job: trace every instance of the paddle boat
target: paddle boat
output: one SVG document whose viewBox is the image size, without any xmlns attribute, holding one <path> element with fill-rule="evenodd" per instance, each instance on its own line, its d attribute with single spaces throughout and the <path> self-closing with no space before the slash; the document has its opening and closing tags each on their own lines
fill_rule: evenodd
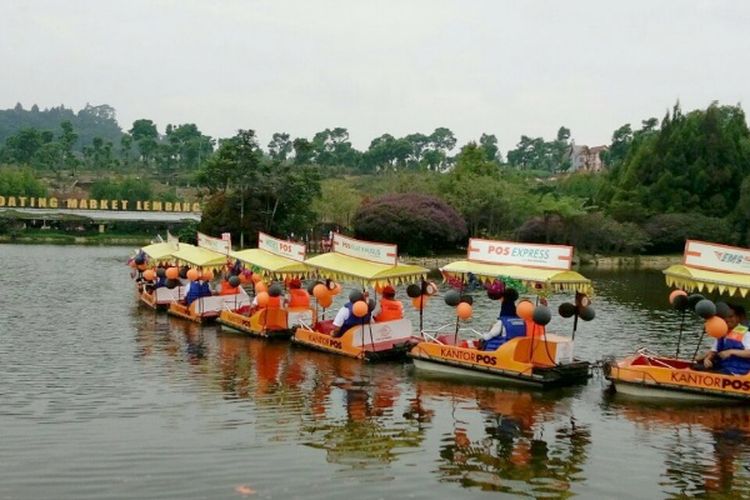
<svg viewBox="0 0 750 500">
<path fill-rule="evenodd" d="M 315 311 L 310 305 L 310 299 L 307 293 L 300 288 L 300 281 L 307 273 L 308 268 L 304 264 L 306 250 L 305 245 L 274 238 L 260 231 L 258 238 L 258 248 L 244 250 L 230 253 L 230 256 L 250 267 L 255 275 L 259 274 L 265 278 L 275 280 L 284 280 L 292 283 L 297 282 L 298 286 L 290 290 L 292 297 L 291 304 L 284 308 L 281 303 L 258 308 L 249 315 L 227 309 L 221 311 L 218 321 L 226 328 L 265 338 L 288 338 L 292 335 L 294 327 L 299 324 L 315 324 Z"/>
<path fill-rule="evenodd" d="M 317 273 L 318 277 L 338 282 L 345 281 L 355 282 L 361 288 L 392 286 L 417 280 L 425 281 L 428 270 L 420 266 L 398 263 L 397 245 L 361 241 L 334 233 L 332 241 L 332 251 L 307 259 L 304 263 Z M 330 334 L 333 330 L 332 321 L 319 321 L 315 324 L 297 328 L 292 338 L 293 342 L 315 349 L 368 361 L 402 358 L 417 340 L 411 323 L 407 318 L 380 322 L 365 321 L 372 311 L 365 309 L 362 322 L 348 328 L 339 338 Z M 330 307 L 330 296 L 315 294 L 319 304 Z M 351 312 L 355 314 L 357 304 L 353 304 Z"/>
<path fill-rule="evenodd" d="M 736 375 L 699 369 L 694 363 L 705 333 L 720 339 L 727 334 L 727 324 L 720 316 L 714 315 L 717 311 L 716 305 L 704 299 L 700 292 L 743 298 L 750 292 L 750 250 L 688 239 L 685 246 L 682 264 L 674 265 L 664 270 L 667 285 L 677 289 L 670 294 L 670 300 L 675 308 L 683 312 L 691 306 L 707 320 L 692 358 L 679 357 L 679 352 L 682 335 L 682 326 L 679 334 L 677 351 L 674 356 L 661 355 L 642 348 L 626 358 L 605 363 L 605 375 L 617 393 L 646 398 L 707 401 L 726 400 L 750 401 L 750 374 Z M 694 294 L 687 297 L 688 291 Z"/>
<path fill-rule="evenodd" d="M 165 286 L 155 287 L 157 279 L 162 277 L 157 275 L 164 273 L 166 269 L 174 260 L 173 255 L 179 248 L 179 243 L 177 239 L 168 233 L 167 241 L 155 243 L 144 247 L 139 250 L 138 255 L 145 257 L 144 264 L 146 268 L 141 274 L 141 280 L 137 280 L 136 292 L 141 304 L 155 310 L 166 310 L 172 302 L 183 300 L 185 287 L 181 286 L 170 288 Z M 180 284 L 185 285 L 186 281 Z"/>
<path fill-rule="evenodd" d="M 209 281 L 213 279 L 214 271 L 219 271 L 227 267 L 231 245 L 228 234 L 224 235 L 222 239 L 212 238 L 198 232 L 198 246 L 180 243 L 178 250 L 171 255 L 179 263 L 194 267 L 185 274 L 191 282 L 191 286 L 198 281 Z M 215 320 L 223 310 L 228 309 L 234 311 L 250 307 L 250 298 L 240 285 L 236 294 L 228 295 L 213 295 L 200 297 L 187 304 L 181 301 L 173 301 L 170 305 L 168 310 L 169 314 L 200 323 Z M 183 292 L 185 296 L 189 296 L 189 292 Z"/>
<path fill-rule="evenodd" d="M 590 363 L 573 357 L 574 338 L 579 318 L 586 320 L 593 319 L 593 310 L 589 304 L 593 290 L 590 280 L 571 269 L 574 247 L 554 245 L 539 245 L 478 239 L 470 239 L 466 260 L 453 262 L 440 269 L 445 281 L 463 290 L 470 284 L 485 287 L 493 300 L 502 296 L 512 304 L 521 293 L 528 292 L 537 295 L 537 305 L 525 300 L 516 306 L 518 316 L 501 317 L 496 325 L 500 334 L 490 340 L 483 341 L 479 332 L 469 328 L 459 328 L 460 319 L 469 319 L 472 311 L 470 300 L 454 289 L 445 294 L 446 303 L 457 308 L 457 321 L 433 330 L 422 330 L 423 339 L 409 353 L 417 370 L 439 374 L 534 386 L 542 388 L 574 384 L 586 381 L 590 375 Z M 577 302 L 561 304 L 560 311 L 564 317 L 575 317 L 572 338 L 547 332 L 545 326 L 551 319 L 550 311 L 541 299 L 558 292 L 574 293 Z M 463 339 L 462 335 L 470 334 L 473 338 Z"/>
</svg>

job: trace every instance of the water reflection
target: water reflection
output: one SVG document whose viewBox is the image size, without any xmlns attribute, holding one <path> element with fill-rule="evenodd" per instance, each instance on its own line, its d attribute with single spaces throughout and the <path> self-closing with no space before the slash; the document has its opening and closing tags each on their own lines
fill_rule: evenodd
<svg viewBox="0 0 750 500">
<path fill-rule="evenodd" d="M 570 490 L 572 482 L 583 480 L 583 467 L 587 460 L 591 439 L 589 426 L 581 423 L 572 415 L 569 396 L 560 393 L 546 394 L 489 387 L 449 384 L 417 378 L 417 387 L 423 395 L 447 398 L 451 406 L 452 424 L 450 430 L 444 432 L 441 439 L 439 472 L 442 481 L 458 483 L 464 487 L 476 487 L 484 490 L 537 496 L 564 495 Z M 481 426 L 473 425 L 473 417 L 477 413 L 481 421 Z"/>
<path fill-rule="evenodd" d="M 639 403 L 610 394 L 602 404 L 604 410 L 624 417 L 636 425 L 639 430 L 658 435 L 660 439 L 648 444 L 656 451 L 664 455 L 664 469 L 660 475 L 660 484 L 664 489 L 664 493 L 673 497 L 706 495 L 715 498 L 734 498 L 750 496 L 750 474 L 747 466 L 750 451 L 750 408 L 733 405 L 700 406 L 695 404 Z"/>
</svg>

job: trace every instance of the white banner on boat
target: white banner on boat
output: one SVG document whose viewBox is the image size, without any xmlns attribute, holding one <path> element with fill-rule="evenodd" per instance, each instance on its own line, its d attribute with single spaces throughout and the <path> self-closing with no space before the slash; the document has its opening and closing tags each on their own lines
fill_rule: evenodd
<svg viewBox="0 0 750 500">
<path fill-rule="evenodd" d="M 539 268 L 568 270 L 572 267 L 573 247 L 561 245 L 543 245 L 478 239 L 472 238 L 469 243 L 467 254 L 470 261 L 494 264 L 516 265 Z"/>
<path fill-rule="evenodd" d="M 355 333 L 352 339 L 352 345 L 356 347 L 360 347 L 364 345 L 377 344 L 390 341 L 397 343 L 405 342 L 412 338 L 412 327 L 411 322 L 408 318 L 380 323 L 372 323 L 364 325 L 365 332 L 363 337 L 362 331 L 358 329 Z"/>
<path fill-rule="evenodd" d="M 734 273 L 750 274 L 750 250 L 736 247 L 694 240 L 687 240 L 684 253 L 684 264 L 688 266 L 709 270 Z"/>
<path fill-rule="evenodd" d="M 199 247 L 214 251 L 223 254 L 228 255 L 231 250 L 231 237 L 230 233 L 223 233 L 221 239 L 208 236 L 199 232 L 197 234 L 197 242 Z"/>
<path fill-rule="evenodd" d="M 378 263 L 390 265 L 396 265 L 397 261 L 397 245 L 369 242 L 346 237 L 334 232 L 333 239 L 333 250 L 338 253 Z"/>
<path fill-rule="evenodd" d="M 259 232 L 258 239 L 258 248 L 265 250 L 271 253 L 297 261 L 301 262 L 305 261 L 306 249 L 305 245 L 275 238 L 268 235 L 262 232 Z"/>
</svg>

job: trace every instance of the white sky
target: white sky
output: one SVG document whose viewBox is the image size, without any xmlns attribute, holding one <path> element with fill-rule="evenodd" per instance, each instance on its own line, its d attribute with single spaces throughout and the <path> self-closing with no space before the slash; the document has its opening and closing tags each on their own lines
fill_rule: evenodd
<svg viewBox="0 0 750 500">
<path fill-rule="evenodd" d="M 373 138 L 387 132 L 399 136 L 445 126 L 455 131 L 460 145 L 485 133 L 497 134 L 503 154 L 517 143 L 521 134 L 552 138 L 561 124 L 569 127 L 577 144 L 607 144 L 615 127 L 662 114 L 679 99 L 684 110 L 706 107 L 713 99 L 725 104 L 743 103 L 750 90 L 750 1 L 702 1 L 481 1 L 251 0 L 197 1 L 184 0 L 74 1 L 0 0 L 0 108 L 37 104 L 42 108 L 61 104 L 78 109 L 88 102 L 115 106 L 123 130 L 138 118 L 154 119 L 162 133 L 167 123 L 195 122 L 206 134 L 226 138 L 242 127 L 257 130 L 264 148 L 274 131 L 308 137 L 325 128 L 346 127 L 356 148 L 365 149 Z"/>
</svg>

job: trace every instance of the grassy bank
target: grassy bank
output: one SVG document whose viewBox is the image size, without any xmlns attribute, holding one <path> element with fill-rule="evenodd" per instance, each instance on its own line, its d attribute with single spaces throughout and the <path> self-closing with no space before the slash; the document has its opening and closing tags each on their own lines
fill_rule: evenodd
<svg viewBox="0 0 750 500">
<path fill-rule="evenodd" d="M 14 235 L 10 234 L 0 235 L 0 243 L 33 244 L 87 245 L 116 245 L 143 246 L 149 244 L 153 236 L 144 234 L 127 234 L 109 233 L 77 235 L 63 232 L 45 231 L 31 231 L 27 230 Z"/>
</svg>

